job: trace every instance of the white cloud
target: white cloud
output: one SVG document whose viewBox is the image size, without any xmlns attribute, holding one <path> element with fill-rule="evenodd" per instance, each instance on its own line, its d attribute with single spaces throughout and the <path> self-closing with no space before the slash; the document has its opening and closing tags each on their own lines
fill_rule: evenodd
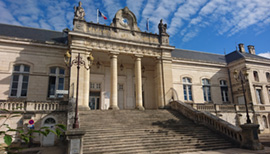
<svg viewBox="0 0 270 154">
<path fill-rule="evenodd" d="M 184 22 L 190 20 L 192 16 L 196 14 L 204 4 L 205 4 L 206 0 L 195 1 L 189 0 L 188 1 L 179 7 L 177 11 L 174 13 L 174 17 L 173 17 L 169 26 L 168 33 L 172 35 L 173 35 L 179 31 L 180 27 L 182 27 Z"/>
<path fill-rule="evenodd" d="M 142 8 L 143 2 L 145 0 L 127 0 L 126 3 L 128 8 L 134 13 L 137 18 L 140 16 L 140 12 Z"/>
<path fill-rule="evenodd" d="M 105 7 L 109 18 L 112 19 L 114 18 L 114 16 L 118 10 L 123 8 L 118 0 L 102 0 L 103 3 Z"/>
<path fill-rule="evenodd" d="M 263 57 L 268 58 L 270 59 L 270 52 L 269 51 L 267 52 L 258 54 L 258 55 Z"/>
<path fill-rule="evenodd" d="M 155 33 L 157 33 L 158 29 L 159 28 L 157 28 L 161 18 L 162 20 L 163 18 L 163 23 L 167 23 L 171 20 L 167 18 L 173 14 L 176 9 L 182 2 L 180 1 L 174 1 L 162 0 L 158 1 L 154 0 L 148 0 L 146 6 L 142 12 L 142 18 L 140 23 L 140 27 L 144 27 L 141 29 L 145 29 L 146 25 L 147 18 L 149 18 L 150 31 L 152 31 Z"/>
<path fill-rule="evenodd" d="M 14 17 L 11 13 L 9 9 L 7 9 L 7 7 L 5 3 L 1 1 L 0 2 L 0 11 L 1 9 L 0 18 L 0 22 L 3 23 L 15 25 L 21 25 Z"/>
</svg>

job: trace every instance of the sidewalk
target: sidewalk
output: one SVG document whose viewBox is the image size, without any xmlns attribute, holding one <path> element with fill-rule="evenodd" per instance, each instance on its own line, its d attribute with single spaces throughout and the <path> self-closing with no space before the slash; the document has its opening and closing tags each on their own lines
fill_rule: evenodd
<svg viewBox="0 0 270 154">
<path fill-rule="evenodd" d="M 264 150 L 249 150 L 237 148 L 225 149 L 221 150 L 209 151 L 202 151 L 192 152 L 182 153 L 185 154 L 270 154 L 270 147 L 267 147 L 265 146 Z"/>
</svg>

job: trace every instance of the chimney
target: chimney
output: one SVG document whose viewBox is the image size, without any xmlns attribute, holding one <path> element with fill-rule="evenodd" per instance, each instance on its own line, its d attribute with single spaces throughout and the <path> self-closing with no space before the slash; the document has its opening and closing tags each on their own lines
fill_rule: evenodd
<svg viewBox="0 0 270 154">
<path fill-rule="evenodd" d="M 255 49 L 253 45 L 248 45 L 248 49 L 250 54 L 254 54 L 255 56 Z"/>
<path fill-rule="evenodd" d="M 239 50 L 241 53 L 245 53 L 245 50 L 244 45 L 245 44 L 241 43 L 239 45 L 238 43 L 239 49 Z"/>
</svg>

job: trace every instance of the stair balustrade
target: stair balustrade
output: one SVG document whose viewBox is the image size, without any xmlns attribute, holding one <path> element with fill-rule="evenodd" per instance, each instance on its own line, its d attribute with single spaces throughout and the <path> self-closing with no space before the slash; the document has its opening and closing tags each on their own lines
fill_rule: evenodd
<svg viewBox="0 0 270 154">
<path fill-rule="evenodd" d="M 242 129 L 233 125 L 228 122 L 221 119 L 209 113 L 205 112 L 199 111 L 195 109 L 189 105 L 180 101 L 172 101 L 174 102 L 170 102 L 170 104 L 171 108 L 181 113 L 188 118 L 192 120 L 196 123 L 204 125 L 209 128 L 220 133 L 221 134 L 226 136 L 236 143 L 240 145 L 242 141 L 243 138 L 242 133 Z"/>
</svg>

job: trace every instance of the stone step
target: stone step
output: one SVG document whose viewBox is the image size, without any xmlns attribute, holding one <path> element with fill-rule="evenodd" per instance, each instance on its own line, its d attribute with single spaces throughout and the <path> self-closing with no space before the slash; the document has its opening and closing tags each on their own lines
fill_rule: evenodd
<svg viewBox="0 0 270 154">
<path fill-rule="evenodd" d="M 168 110 L 147 110 L 143 111 L 135 110 L 122 110 L 116 111 L 111 110 L 107 111 L 80 111 L 80 116 L 79 114 L 81 128 L 87 129 L 84 137 L 83 150 L 85 154 L 90 153 L 179 153 L 179 151 L 192 151 L 212 149 L 228 148 L 232 147 L 231 143 L 223 139 L 217 134 L 203 126 L 194 123 L 182 115 L 174 111 Z"/>
<path fill-rule="evenodd" d="M 94 149 L 85 147 L 83 151 L 84 151 L 85 154 L 86 151 L 90 151 L 93 153 L 111 153 L 115 152 L 119 153 L 122 152 L 131 153 L 131 151 L 136 151 L 140 150 L 145 151 L 158 152 L 170 150 L 172 150 L 177 147 L 180 146 L 182 147 L 177 150 L 189 151 L 189 149 L 199 149 L 207 147 L 210 147 L 210 145 L 206 144 L 202 145 L 189 145 L 181 146 L 181 144 L 154 144 L 156 145 L 151 145 L 131 146 L 133 145 L 114 147 L 107 148 L 105 147 L 101 147 L 97 149 Z M 223 148 L 227 147 L 231 147 L 231 145 L 230 144 L 218 143 L 212 143 L 211 146 L 213 147 L 217 147 L 219 146 Z"/>
<path fill-rule="evenodd" d="M 128 138 L 130 139 L 109 140 L 97 141 L 85 141 L 84 145 L 87 147 L 93 147 L 97 146 L 102 147 L 122 145 L 131 145 L 140 144 L 138 145 L 151 143 L 154 144 L 175 144 L 173 143 L 180 144 L 180 142 L 182 146 L 193 144 L 199 144 L 222 143 L 227 144 L 229 143 L 224 140 L 216 139 L 204 138 L 206 139 L 197 139 L 181 138 L 183 139 L 177 138 L 147 138 L 143 139 L 139 138 L 135 139 L 134 138 L 132 139 Z"/>
<path fill-rule="evenodd" d="M 148 127 L 150 128 L 139 129 L 141 128 L 134 129 L 130 129 L 116 128 L 98 129 L 94 129 L 88 130 L 87 129 L 86 134 L 91 134 L 96 135 L 97 133 L 96 134 L 97 130 L 99 133 L 107 134 L 112 133 L 114 134 L 119 133 L 123 134 L 134 133 L 167 133 L 181 133 L 185 134 L 190 133 L 188 134 L 201 133 L 209 133 L 212 131 L 207 130 L 200 128 L 202 129 L 195 129 L 191 132 L 188 132 L 191 130 L 187 128 L 185 129 L 174 128 L 170 129 L 166 130 L 168 129 L 154 128 L 152 128 Z"/>
</svg>

